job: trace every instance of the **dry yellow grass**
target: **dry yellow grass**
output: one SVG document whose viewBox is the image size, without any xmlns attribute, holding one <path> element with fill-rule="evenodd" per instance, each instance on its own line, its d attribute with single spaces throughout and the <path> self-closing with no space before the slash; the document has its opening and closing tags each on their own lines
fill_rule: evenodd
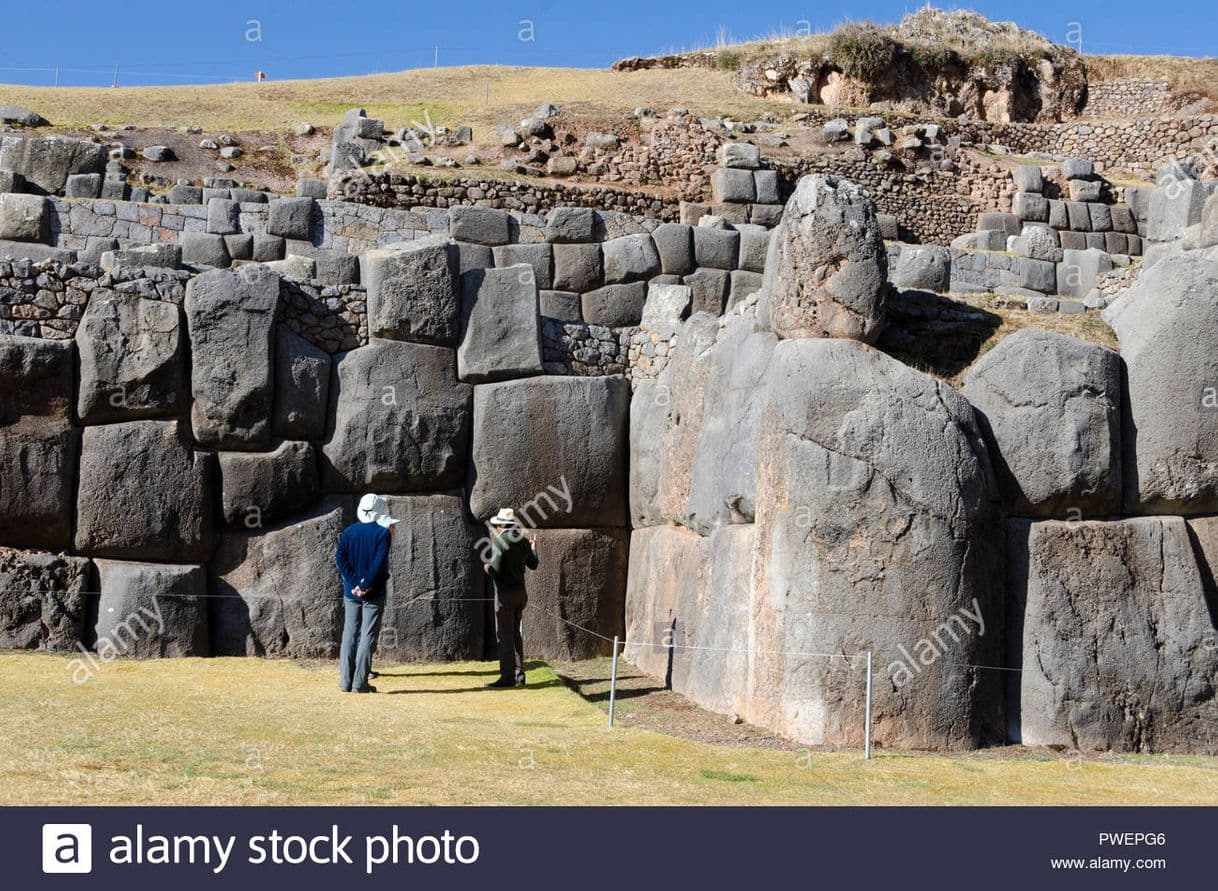
<svg viewBox="0 0 1218 891">
<path fill-rule="evenodd" d="M 1166 80 L 1173 92 L 1218 100 L 1218 58 L 1195 58 L 1153 55 L 1113 55 L 1109 56 L 1086 56 L 1088 75 L 1091 82 L 1102 82 L 1128 78 L 1145 78 Z"/>
<path fill-rule="evenodd" d="M 483 128 L 519 119 L 543 102 L 555 102 L 571 113 L 627 113 L 644 104 L 662 113 L 672 106 L 682 106 L 702 115 L 756 116 L 773 107 L 790 107 L 788 103 L 762 102 L 732 88 L 728 73 L 689 70 L 617 72 L 611 70 L 486 66 L 419 69 L 358 77 L 198 86 L 98 88 L 3 87 L 4 101 L 35 108 L 58 128 L 82 128 L 94 123 L 119 124 L 129 122 L 145 127 L 201 126 L 206 129 L 256 130 L 288 128 L 306 120 L 317 126 L 334 126 L 348 109 L 359 105 L 391 126 L 405 126 L 413 119 L 422 122 L 425 109 L 436 124 L 466 123 Z"/>
<path fill-rule="evenodd" d="M 1113 757 L 1091 760 L 1007 750 L 951 756 L 881 754 L 869 763 L 853 752 L 815 753 L 719 747 L 630 728 L 607 729 L 603 710 L 572 693 L 547 667 L 533 670 L 531 690 L 487 691 L 481 687 L 493 675 L 488 663 L 383 667 L 378 696 L 338 694 L 334 665 L 248 659 L 193 659 L 109 664 L 85 684 L 73 685 L 68 656 L 9 652 L 0 656 L 0 805 L 67 804 L 720 804 L 1218 804 L 1218 760 L 1198 757 Z"/>
</svg>

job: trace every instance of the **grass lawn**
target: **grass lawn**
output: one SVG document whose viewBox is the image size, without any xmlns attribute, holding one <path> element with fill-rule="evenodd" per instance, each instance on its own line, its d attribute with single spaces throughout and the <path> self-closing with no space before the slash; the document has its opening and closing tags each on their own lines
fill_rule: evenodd
<svg viewBox="0 0 1218 891">
<path fill-rule="evenodd" d="M 192 659 L 109 663 L 83 684 L 73 684 L 69 658 L 64 655 L 0 653 L 0 805 L 219 804 L 280 805 L 333 804 L 1211 804 L 1218 802 L 1218 760 L 1198 757 L 1111 757 L 1093 760 L 1009 750 L 948 757 L 881 753 L 868 764 L 857 752 L 824 753 L 710 745 L 630 727 L 607 728 L 603 708 L 579 696 L 546 666 L 533 668 L 529 690 L 487 691 L 482 687 L 493 675 L 490 663 L 383 666 L 378 695 L 340 695 L 333 664 L 247 659 Z"/>
</svg>

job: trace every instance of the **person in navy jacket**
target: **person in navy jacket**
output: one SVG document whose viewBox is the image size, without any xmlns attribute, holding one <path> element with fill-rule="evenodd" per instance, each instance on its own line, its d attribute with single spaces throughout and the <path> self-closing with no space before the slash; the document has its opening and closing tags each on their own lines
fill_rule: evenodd
<svg viewBox="0 0 1218 891">
<path fill-rule="evenodd" d="M 336 551 L 336 563 L 343 587 L 344 609 L 344 624 L 340 654 L 340 690 L 344 692 L 373 693 L 377 691 L 368 683 L 372 657 L 380 629 L 386 602 L 386 587 L 392 528 L 398 521 L 390 516 L 386 498 L 375 494 L 366 494 L 361 499 L 357 512 L 357 522 L 347 527 L 341 534 Z"/>
</svg>

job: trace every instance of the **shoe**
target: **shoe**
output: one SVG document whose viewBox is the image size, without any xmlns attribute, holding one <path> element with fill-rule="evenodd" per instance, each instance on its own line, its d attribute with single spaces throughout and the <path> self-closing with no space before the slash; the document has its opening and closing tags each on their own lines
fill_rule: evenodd
<svg viewBox="0 0 1218 891">
<path fill-rule="evenodd" d="M 366 684 L 364 686 L 356 691 L 354 692 L 363 693 L 376 693 L 377 691 L 376 687 Z"/>
<path fill-rule="evenodd" d="M 515 682 L 509 679 L 501 679 L 488 684 L 487 687 L 496 689 L 509 688 L 516 686 Z"/>
<path fill-rule="evenodd" d="M 526 681 L 523 677 L 519 679 L 515 680 L 514 685 L 516 687 L 526 687 Z"/>
<path fill-rule="evenodd" d="M 374 679 L 379 678 L 379 673 L 373 670 L 370 670 L 369 675 L 370 678 Z"/>
</svg>

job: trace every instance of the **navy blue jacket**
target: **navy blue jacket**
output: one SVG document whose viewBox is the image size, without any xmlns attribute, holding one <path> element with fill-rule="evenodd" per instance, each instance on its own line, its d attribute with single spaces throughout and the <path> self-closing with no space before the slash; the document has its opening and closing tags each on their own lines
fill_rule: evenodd
<svg viewBox="0 0 1218 891">
<path fill-rule="evenodd" d="M 342 582 L 344 599 L 358 601 L 351 593 L 352 588 L 358 587 L 365 591 L 364 600 L 385 596 L 385 585 L 388 573 L 388 559 L 390 547 L 390 531 L 375 523 L 357 523 L 347 526 L 340 537 L 336 553 L 336 563 Z"/>
</svg>

